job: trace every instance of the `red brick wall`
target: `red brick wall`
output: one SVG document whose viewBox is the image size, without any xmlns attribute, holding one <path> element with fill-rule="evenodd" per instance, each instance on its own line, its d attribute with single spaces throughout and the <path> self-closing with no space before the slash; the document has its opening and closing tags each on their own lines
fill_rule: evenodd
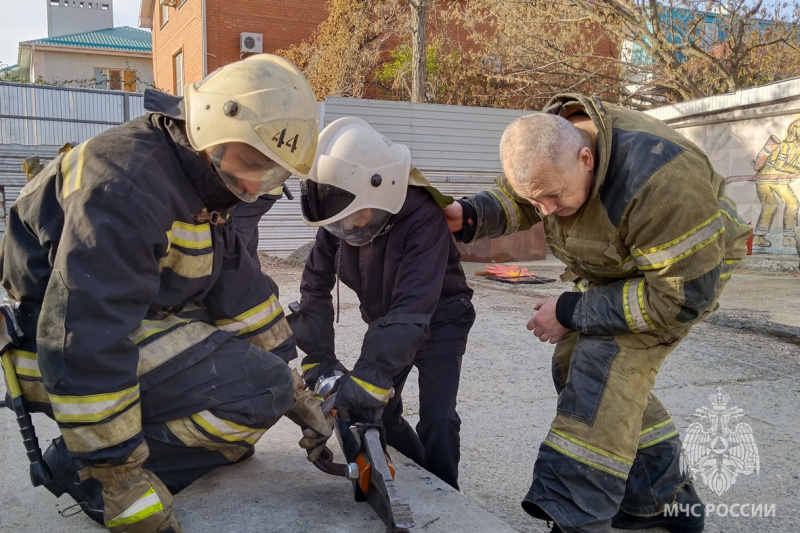
<svg viewBox="0 0 800 533">
<path fill-rule="evenodd" d="M 154 79 L 156 87 L 166 92 L 174 93 L 174 79 L 173 58 L 178 52 L 183 51 L 184 67 L 184 83 L 189 83 L 200 80 L 203 76 L 202 45 L 202 0 L 188 0 L 177 8 L 169 8 L 169 20 L 164 24 L 161 17 L 162 11 L 159 3 L 155 2 L 152 28 L 153 44 Z"/>
<path fill-rule="evenodd" d="M 206 0 L 207 74 L 222 66 L 240 60 L 240 36 L 242 32 L 262 33 L 263 37 L 263 52 L 268 53 L 305 41 L 327 17 L 326 0 L 310 0 L 290 2 L 283 0 L 241 0 L 234 2 L 219 0 Z M 181 7 L 169 9 L 169 19 L 165 25 L 161 22 L 161 6 L 156 1 L 153 16 L 153 43 L 154 83 L 160 89 L 172 93 L 174 83 L 173 56 L 182 49 L 184 53 L 184 83 L 192 83 L 203 78 L 202 36 L 203 26 L 201 0 L 187 0 Z"/>
</svg>

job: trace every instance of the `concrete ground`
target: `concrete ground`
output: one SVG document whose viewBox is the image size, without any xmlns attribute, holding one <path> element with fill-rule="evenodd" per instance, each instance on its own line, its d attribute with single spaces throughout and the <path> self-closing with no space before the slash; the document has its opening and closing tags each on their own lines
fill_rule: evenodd
<svg viewBox="0 0 800 533">
<path fill-rule="evenodd" d="M 731 486 L 717 495 L 701 478 L 695 482 L 701 498 L 716 509 L 708 518 L 706 531 L 733 533 L 779 532 L 794 531 L 800 510 L 796 495 L 800 471 L 799 432 L 797 412 L 800 381 L 800 280 L 794 270 L 798 258 L 751 256 L 728 284 L 718 312 L 692 332 L 663 365 L 654 391 L 667 407 L 684 435 L 703 408 L 711 408 L 709 397 L 720 389 L 728 395 L 727 408 L 741 407 L 741 418 L 752 430 L 758 454 L 758 472 L 736 475 Z M 462 455 L 459 494 L 394 452 L 398 492 L 411 504 L 418 531 L 549 532 L 546 523 L 532 519 L 521 510 L 519 502 L 527 490 L 537 450 L 554 415 L 556 398 L 550 375 L 551 345 L 539 343 L 524 326 L 537 299 L 566 291 L 567 284 L 511 286 L 472 275 L 486 265 L 464 263 L 478 315 L 463 362 L 458 410 L 462 419 Z M 228 531 L 384 531 L 382 525 L 367 504 L 354 502 L 348 482 L 322 474 L 306 461 L 296 443 L 300 432 L 285 419 L 260 440 L 255 457 L 242 464 L 223 468 L 203 478 L 175 497 L 175 508 L 187 532 Z M 14 418 L 9 411 L 0 411 L 0 457 L 4 466 L 0 482 L 0 532 L 70 532 L 103 530 L 81 515 L 65 519 L 57 514 L 71 504 L 67 495 L 57 500 L 44 489 L 30 487 L 22 445 Z M 338 356 L 349 367 L 356 360 L 365 328 L 353 292 L 341 286 L 341 317 L 336 327 Z M 301 266 L 265 257 L 264 266 L 280 286 L 283 305 L 297 298 Z M 413 372 L 404 393 L 406 416 L 414 423 L 418 412 L 416 378 Z M 522 264 L 541 275 L 556 278 L 561 270 L 555 260 Z M 53 423 L 36 414 L 37 429 L 43 446 L 57 434 Z M 739 509 L 758 509 L 774 509 L 773 516 L 744 517 Z"/>
</svg>

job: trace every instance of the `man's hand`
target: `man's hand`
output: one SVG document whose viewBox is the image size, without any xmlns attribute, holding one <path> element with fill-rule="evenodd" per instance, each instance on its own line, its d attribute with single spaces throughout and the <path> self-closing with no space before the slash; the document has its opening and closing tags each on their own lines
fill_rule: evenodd
<svg viewBox="0 0 800 533">
<path fill-rule="evenodd" d="M 457 200 L 444 208 L 443 211 L 446 217 L 448 228 L 451 233 L 455 233 L 463 229 L 463 209 L 461 205 Z"/>
<path fill-rule="evenodd" d="M 539 301 L 535 304 L 534 309 L 537 313 L 529 320 L 526 326 L 528 330 L 533 331 L 535 336 L 542 342 L 557 343 L 569 330 L 562 325 L 556 318 L 556 304 L 559 297 L 551 297 Z"/>
</svg>

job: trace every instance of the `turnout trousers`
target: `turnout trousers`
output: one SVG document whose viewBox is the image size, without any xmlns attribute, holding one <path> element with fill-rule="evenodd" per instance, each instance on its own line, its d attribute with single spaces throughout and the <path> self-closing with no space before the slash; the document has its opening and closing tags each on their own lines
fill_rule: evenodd
<svg viewBox="0 0 800 533">
<path fill-rule="evenodd" d="M 448 484 L 458 490 L 458 466 L 460 459 L 460 418 L 456 411 L 457 397 L 462 357 L 465 351 L 469 331 L 475 319 L 475 313 L 469 300 L 460 299 L 443 307 L 443 312 L 434 316 L 429 340 L 417 351 L 413 363 L 394 378 L 393 383 L 395 394 L 384 409 L 381 422 L 386 430 L 387 443 Z M 417 367 L 419 374 L 419 421 L 416 425 L 416 433 L 403 415 L 402 392 L 407 378 L 413 367 Z"/>
<path fill-rule="evenodd" d="M 556 345 L 552 365 L 554 383 L 558 393 L 557 414 L 539 451 L 534 467 L 532 485 L 522 504 L 529 513 L 543 519 L 542 511 L 567 532 L 595 533 L 611 531 L 611 520 L 619 509 L 636 516 L 652 516 L 663 512 L 664 505 L 672 502 L 675 495 L 690 479 L 680 469 L 681 444 L 678 432 L 666 409 L 651 392 L 659 369 L 665 358 L 690 331 L 687 327 L 660 333 L 643 333 L 612 336 L 586 336 L 572 330 Z"/>
<path fill-rule="evenodd" d="M 251 449 L 259 439 L 292 405 L 294 398 L 293 382 L 288 364 L 275 355 L 203 322 L 191 322 L 171 330 L 151 344 L 140 344 L 139 367 L 141 430 L 151 452 L 143 467 L 155 473 L 174 494 L 217 467 L 234 462 Z M 10 350 L 23 395 L 31 410 L 53 415 L 43 382 L 35 345 L 29 336 L 21 347 Z M 60 427 L 65 442 L 69 442 L 69 428 Z"/>
</svg>

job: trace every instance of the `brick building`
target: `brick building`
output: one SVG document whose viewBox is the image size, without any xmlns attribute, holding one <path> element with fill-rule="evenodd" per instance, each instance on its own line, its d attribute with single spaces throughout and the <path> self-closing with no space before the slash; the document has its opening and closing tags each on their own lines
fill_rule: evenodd
<svg viewBox="0 0 800 533">
<path fill-rule="evenodd" d="M 258 52 L 271 53 L 307 39 L 327 16 L 326 0 L 305 0 L 301 2 L 286 2 L 282 0 L 239 0 L 235 2 L 219 0 L 140 0 L 139 26 L 152 30 L 154 83 L 161 90 L 180 95 L 184 84 L 198 81 L 217 68 Z"/>
</svg>

